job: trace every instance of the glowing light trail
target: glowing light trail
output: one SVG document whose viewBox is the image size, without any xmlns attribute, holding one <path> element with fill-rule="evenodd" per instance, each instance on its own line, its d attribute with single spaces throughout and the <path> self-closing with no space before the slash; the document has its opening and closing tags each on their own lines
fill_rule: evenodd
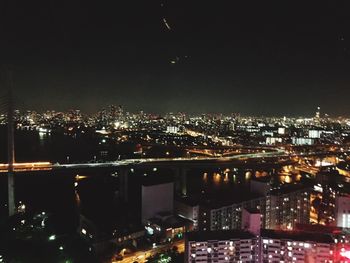
<svg viewBox="0 0 350 263">
<path fill-rule="evenodd" d="M 163 18 L 163 21 L 165 25 L 170 32 L 171 28 L 168 23 L 166 19 L 167 18 Z"/>
</svg>

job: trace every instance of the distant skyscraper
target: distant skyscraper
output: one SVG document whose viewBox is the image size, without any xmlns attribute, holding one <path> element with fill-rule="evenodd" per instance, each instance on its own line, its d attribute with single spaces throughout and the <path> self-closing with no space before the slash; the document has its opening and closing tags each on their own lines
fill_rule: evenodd
<svg viewBox="0 0 350 263">
<path fill-rule="evenodd" d="M 317 107 L 317 110 L 315 115 L 315 119 L 319 120 L 320 118 L 320 112 L 321 108 L 319 107 Z"/>
<path fill-rule="evenodd" d="M 118 107 L 118 115 L 121 116 L 123 115 L 124 109 L 123 111 L 123 107 L 124 106 L 120 105 Z"/>
</svg>

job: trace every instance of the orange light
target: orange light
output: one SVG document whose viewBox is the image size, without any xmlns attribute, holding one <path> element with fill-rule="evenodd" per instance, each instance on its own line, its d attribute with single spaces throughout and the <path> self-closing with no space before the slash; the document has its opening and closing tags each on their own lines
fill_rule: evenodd
<svg viewBox="0 0 350 263">
<path fill-rule="evenodd" d="M 12 165 L 17 166 L 40 166 L 51 165 L 51 163 L 49 162 L 26 162 L 22 163 L 15 163 Z M 8 167 L 8 164 L 0 164 L 0 167 Z"/>
<path fill-rule="evenodd" d="M 14 166 L 40 166 L 51 165 L 51 163 L 49 162 L 27 162 L 25 163 L 14 163 Z M 7 163 L 6 165 L 8 165 Z"/>
<path fill-rule="evenodd" d="M 35 170 L 38 169 L 43 170 L 52 169 L 52 164 L 49 162 L 25 162 L 23 163 L 14 163 L 13 166 L 16 172 L 17 171 Z M 0 164 L 0 171 L 3 172 L 7 171 L 7 170 L 9 166 L 8 164 Z"/>
</svg>

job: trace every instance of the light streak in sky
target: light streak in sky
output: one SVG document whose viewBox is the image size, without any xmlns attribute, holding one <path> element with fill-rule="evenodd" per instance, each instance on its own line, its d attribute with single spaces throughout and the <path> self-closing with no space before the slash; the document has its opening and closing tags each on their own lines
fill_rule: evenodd
<svg viewBox="0 0 350 263">
<path fill-rule="evenodd" d="M 163 21 L 165 25 L 170 32 L 171 28 L 168 23 L 166 19 L 167 18 L 163 18 Z"/>
</svg>

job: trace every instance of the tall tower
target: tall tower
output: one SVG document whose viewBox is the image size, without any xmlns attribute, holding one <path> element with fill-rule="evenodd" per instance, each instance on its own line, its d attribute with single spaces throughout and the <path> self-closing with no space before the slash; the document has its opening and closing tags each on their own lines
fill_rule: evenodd
<svg viewBox="0 0 350 263">
<path fill-rule="evenodd" d="M 9 216 L 12 216 L 15 212 L 15 202 L 14 175 L 15 152 L 14 145 L 14 117 L 13 96 L 12 77 L 9 73 L 8 82 L 8 107 L 7 112 L 8 134 L 8 208 Z"/>
<path fill-rule="evenodd" d="M 320 118 L 320 111 L 321 109 L 318 105 L 317 110 L 315 115 L 315 119 L 319 120 Z"/>
</svg>

